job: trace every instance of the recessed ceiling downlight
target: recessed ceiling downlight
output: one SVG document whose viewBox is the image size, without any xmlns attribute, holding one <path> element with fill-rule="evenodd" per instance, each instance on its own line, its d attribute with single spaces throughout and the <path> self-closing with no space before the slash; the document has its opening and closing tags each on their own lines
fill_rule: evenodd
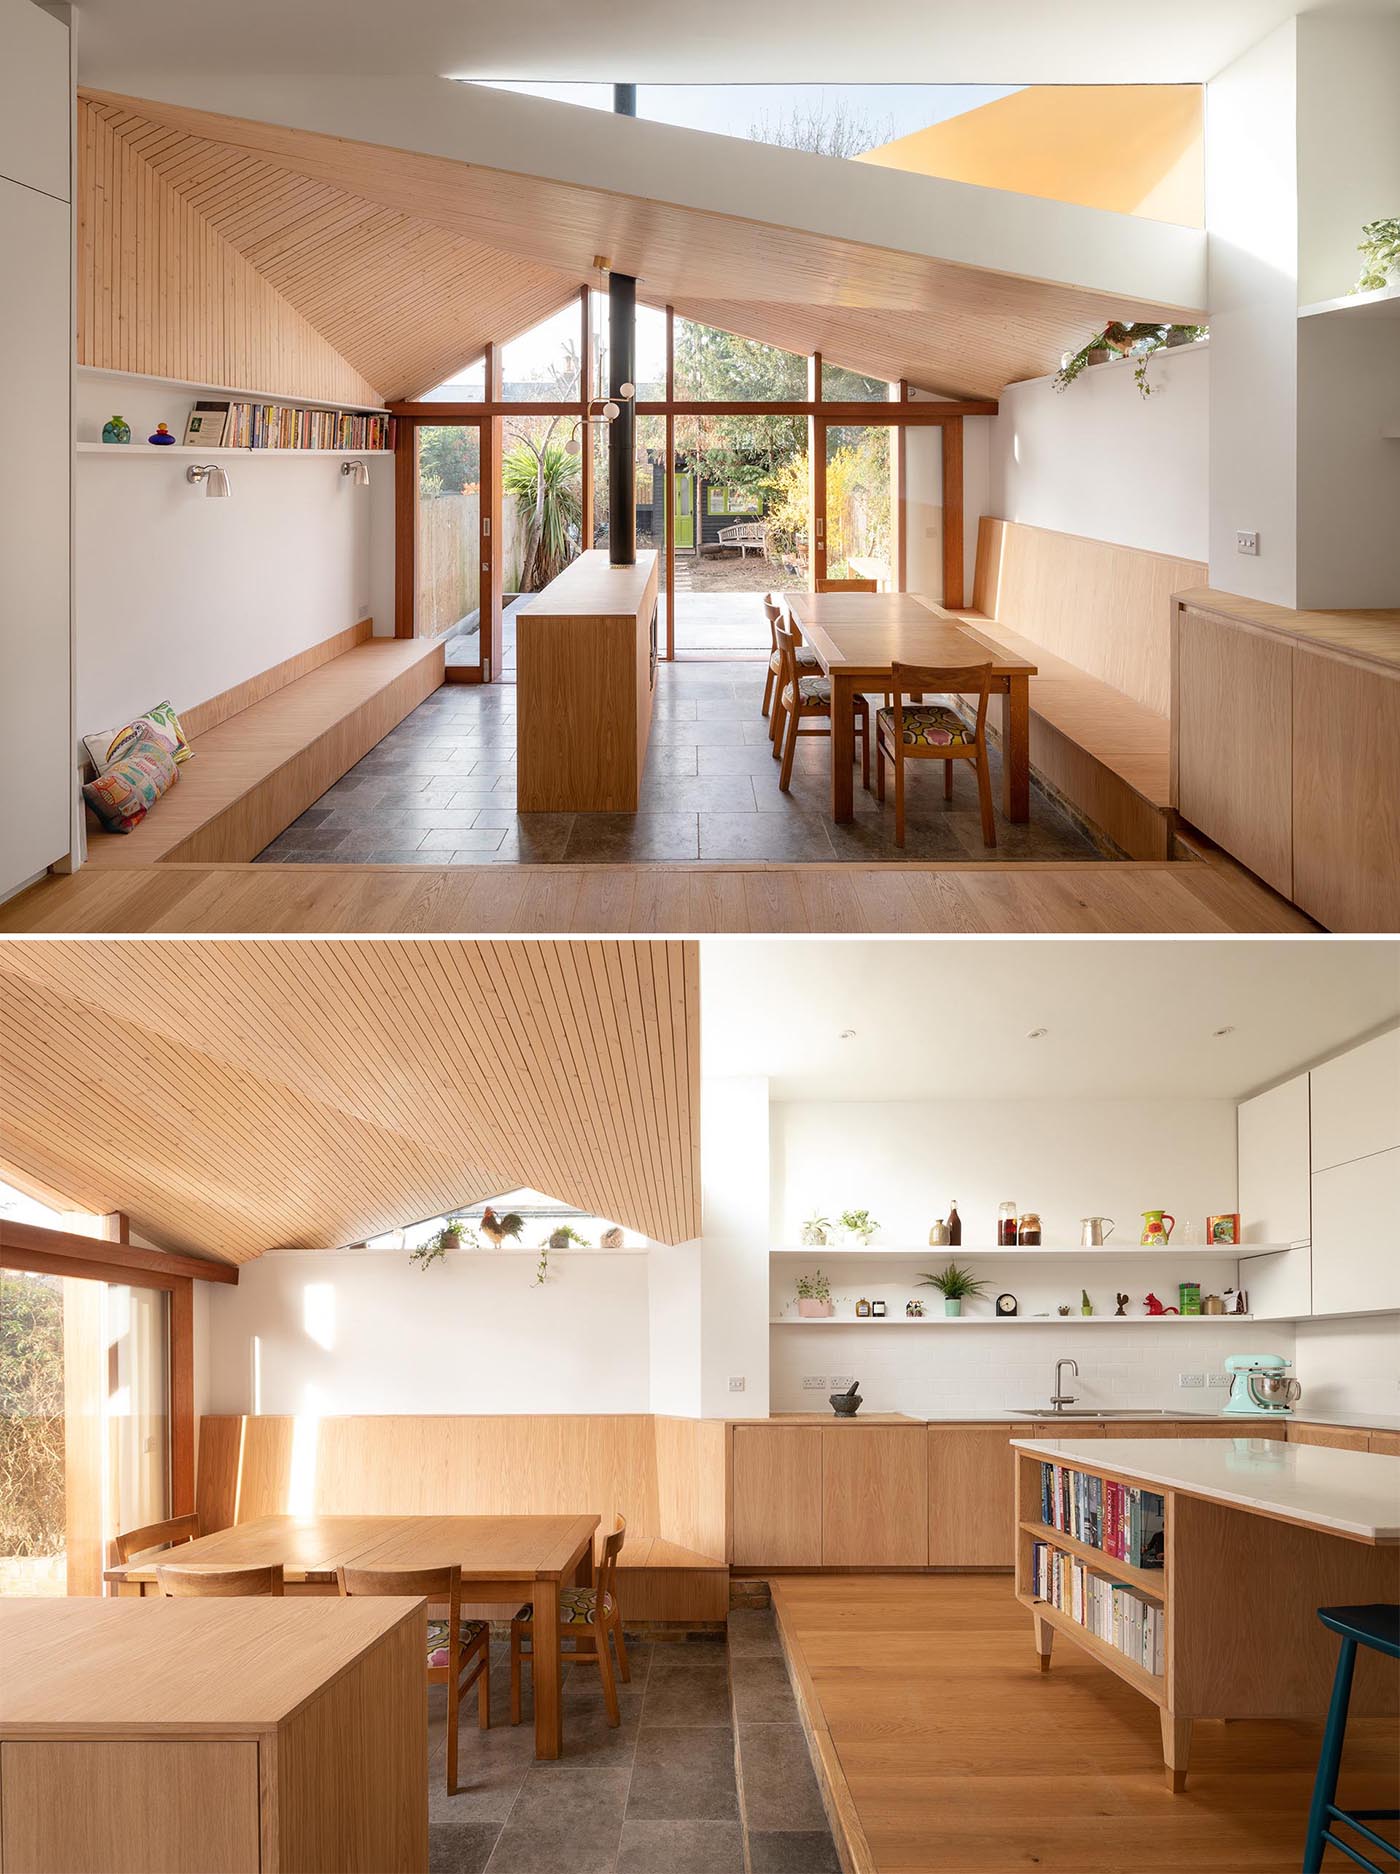
<svg viewBox="0 0 1400 1874">
<path fill-rule="evenodd" d="M 840 1031 L 839 1038 L 844 1041 L 848 1041 L 856 1038 L 856 1032 L 853 1028 Z"/>
<path fill-rule="evenodd" d="M 1033 1040 L 1037 1040 L 1046 1036 L 1049 1032 L 1047 1028 L 1042 1026 L 1034 1028 L 1028 1032 L 1027 1038 Z"/>
<path fill-rule="evenodd" d="M 1212 1038 L 1222 1038 L 1232 1034 L 1236 1031 L 1233 1025 L 1226 1025 L 1212 1031 Z"/>
</svg>

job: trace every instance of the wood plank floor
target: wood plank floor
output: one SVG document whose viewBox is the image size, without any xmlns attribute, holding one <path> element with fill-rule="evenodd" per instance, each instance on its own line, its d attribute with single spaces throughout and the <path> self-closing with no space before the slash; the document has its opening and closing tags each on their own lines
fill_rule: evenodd
<svg viewBox="0 0 1400 1874">
<path fill-rule="evenodd" d="M 789 1577 L 773 1584 L 774 1600 L 839 1828 L 846 1836 L 848 1874 L 1173 1874 L 1280 1874 L 1298 1868 L 1321 1723 L 1198 1723 L 1187 1790 L 1172 1797 L 1162 1781 L 1158 1709 L 1071 1645 L 1057 1645 L 1049 1674 L 1037 1671 L 1029 1614 L 1015 1602 L 1010 1576 Z M 1344 1806 L 1398 1807 L 1400 1751 L 1395 1724 L 1374 1720 L 1351 1724 L 1340 1792 Z"/>
<path fill-rule="evenodd" d="M 40 934 L 460 933 L 465 934 L 737 933 L 1054 934 L 1260 934 L 1317 932 L 1317 925 L 1235 867 L 1197 862 L 1022 863 L 1003 864 L 793 865 L 687 864 L 486 866 L 186 865 L 89 870 L 41 881 L 0 908 L 0 932 Z"/>
</svg>

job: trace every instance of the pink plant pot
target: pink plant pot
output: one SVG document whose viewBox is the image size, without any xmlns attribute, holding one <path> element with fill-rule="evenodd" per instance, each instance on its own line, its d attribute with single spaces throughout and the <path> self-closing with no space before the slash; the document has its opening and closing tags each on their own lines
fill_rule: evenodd
<svg viewBox="0 0 1400 1874">
<path fill-rule="evenodd" d="M 825 1318 L 833 1315 L 834 1307 L 831 1302 L 810 1298 L 799 1298 L 797 1304 L 799 1316 L 807 1318 Z"/>
</svg>

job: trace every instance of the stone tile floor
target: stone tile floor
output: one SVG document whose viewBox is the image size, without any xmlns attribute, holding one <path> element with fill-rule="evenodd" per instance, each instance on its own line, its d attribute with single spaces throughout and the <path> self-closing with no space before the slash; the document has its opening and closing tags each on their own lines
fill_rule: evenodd
<svg viewBox="0 0 1400 1874">
<path fill-rule="evenodd" d="M 284 863 L 393 863 L 441 865 L 703 861 L 1092 860 L 1102 856 L 1081 829 L 1039 788 L 1033 787 L 1030 823 L 1013 827 L 998 816 L 996 851 L 983 846 L 974 778 L 959 768 L 952 802 L 944 803 L 940 772 L 918 772 L 910 779 L 906 845 L 893 843 L 893 809 L 857 786 L 854 820 L 836 827 L 827 813 L 830 754 L 826 738 L 799 739 L 790 793 L 782 795 L 760 704 L 764 667 L 761 661 L 719 660 L 661 665 L 640 810 L 637 814 L 516 814 L 514 685 L 443 685 L 258 856 L 262 861 Z M 999 755 L 992 750 L 994 791 L 999 798 Z"/>
<path fill-rule="evenodd" d="M 535 1763 L 528 1688 L 521 1726 L 508 1724 L 508 1649 L 492 1647 L 492 1730 L 479 1732 L 472 1699 L 461 1717 L 458 1794 L 445 1790 L 445 1690 L 433 1688 L 429 1734 L 430 1868 L 433 1874 L 838 1874 L 839 1866 L 769 1611 L 737 1610 L 730 1616 L 728 1641 L 660 1641 L 629 1646 L 633 1682 L 619 1688 L 623 1724 L 615 1730 L 608 1726 L 595 1666 L 569 1666 L 564 1683 L 565 1756 L 555 1764 Z"/>
</svg>

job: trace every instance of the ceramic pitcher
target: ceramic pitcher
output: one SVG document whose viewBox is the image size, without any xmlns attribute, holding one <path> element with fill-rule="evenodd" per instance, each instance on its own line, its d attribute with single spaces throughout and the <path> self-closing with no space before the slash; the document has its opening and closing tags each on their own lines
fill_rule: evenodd
<svg viewBox="0 0 1400 1874">
<path fill-rule="evenodd" d="M 1142 1213 L 1143 1229 L 1140 1239 L 1140 1245 L 1145 1247 L 1162 1246 L 1168 1243 L 1176 1221 L 1174 1217 L 1162 1209 L 1151 1209 Z"/>
</svg>

